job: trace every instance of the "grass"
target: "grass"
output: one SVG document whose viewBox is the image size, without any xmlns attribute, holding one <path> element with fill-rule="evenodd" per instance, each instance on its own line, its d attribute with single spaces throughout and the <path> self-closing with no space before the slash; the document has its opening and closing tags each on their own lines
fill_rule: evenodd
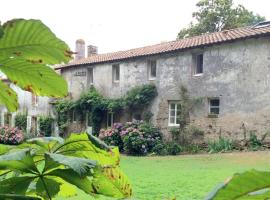
<svg viewBox="0 0 270 200">
<path fill-rule="evenodd" d="M 220 182 L 221 182 L 232 175 L 236 172 L 242 172 L 246 170 L 254 168 L 262 170 L 270 170 L 270 152 L 250 152 L 246 153 L 237 153 L 194 155 L 178 156 L 156 157 L 129 157 L 123 156 L 121 163 L 122 168 L 129 177 L 132 183 L 134 192 L 134 199 L 139 200 L 162 200 L 176 197 L 177 200 L 202 200 L 206 195 L 210 191 Z M 68 198 L 71 200 L 79 200 L 90 199 L 89 197 L 81 193 L 78 197 Z M 103 200 L 109 198 L 98 198 Z"/>
</svg>

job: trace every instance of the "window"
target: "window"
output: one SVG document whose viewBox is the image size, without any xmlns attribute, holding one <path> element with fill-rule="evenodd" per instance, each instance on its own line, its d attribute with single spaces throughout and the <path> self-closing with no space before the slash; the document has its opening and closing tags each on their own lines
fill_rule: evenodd
<svg viewBox="0 0 270 200">
<path fill-rule="evenodd" d="M 112 113 L 107 113 L 107 127 L 112 127 L 114 123 L 114 114 Z"/>
<path fill-rule="evenodd" d="M 154 80 L 156 77 L 156 61 L 154 60 L 150 61 L 149 60 L 148 67 L 148 76 L 149 80 Z"/>
<path fill-rule="evenodd" d="M 203 54 L 198 54 L 194 56 L 194 62 L 193 75 L 199 75 L 203 74 Z"/>
<path fill-rule="evenodd" d="M 220 102 L 219 98 L 211 98 L 213 99 L 209 99 L 209 114 L 214 115 L 218 115 L 220 112 Z"/>
<path fill-rule="evenodd" d="M 180 114 L 181 106 L 179 102 L 170 102 L 169 105 L 169 126 L 176 126 L 180 125 Z"/>
<path fill-rule="evenodd" d="M 91 67 L 92 68 L 88 68 L 87 73 L 87 82 L 88 86 L 94 85 L 93 84 L 93 68 Z"/>
<path fill-rule="evenodd" d="M 11 127 L 12 123 L 12 117 L 11 113 L 5 113 L 4 116 L 4 125 L 10 127 Z"/>
<path fill-rule="evenodd" d="M 113 82 L 119 82 L 120 80 L 120 68 L 119 64 L 116 64 L 112 66 L 112 71 L 113 75 L 112 73 L 113 77 Z"/>
</svg>

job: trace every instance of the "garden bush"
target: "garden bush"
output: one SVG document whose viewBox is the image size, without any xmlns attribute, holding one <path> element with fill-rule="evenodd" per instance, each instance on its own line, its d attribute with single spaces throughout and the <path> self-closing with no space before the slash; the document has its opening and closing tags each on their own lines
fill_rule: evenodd
<svg viewBox="0 0 270 200">
<path fill-rule="evenodd" d="M 26 131 L 27 125 L 27 115 L 25 114 L 17 114 L 15 117 L 15 127 L 16 127 L 21 130 L 24 131 Z"/>
<path fill-rule="evenodd" d="M 232 141 L 223 137 L 218 137 L 220 138 L 216 141 L 209 141 L 208 144 L 208 152 L 211 153 L 224 152 L 231 151 L 233 150 L 233 146 Z"/>
<path fill-rule="evenodd" d="M 153 151 L 154 146 L 162 141 L 162 135 L 159 129 L 152 124 L 141 121 L 134 121 L 132 122 L 127 122 L 124 124 L 119 123 L 115 123 L 112 128 L 105 129 L 101 129 L 100 134 L 99 132 L 99 137 L 109 145 L 118 146 L 120 150 L 132 155 L 144 155 Z"/>
<path fill-rule="evenodd" d="M 105 129 L 101 129 L 99 133 L 99 138 L 103 140 L 107 144 L 111 146 L 118 146 L 119 150 L 122 151 L 123 151 L 123 145 L 122 134 L 126 133 L 124 132 L 122 133 L 123 124 L 121 123 L 114 123 L 112 128 Z"/>
<path fill-rule="evenodd" d="M 17 128 L 12 128 L 5 126 L 1 126 L 0 129 L 0 143 L 5 144 L 16 145 L 22 143 L 24 139 L 23 132 Z"/>
<path fill-rule="evenodd" d="M 155 154 L 163 156 L 168 155 L 168 151 L 167 146 L 164 142 L 160 141 L 160 142 L 156 144 L 153 148 L 153 153 L 155 153 Z"/>
<path fill-rule="evenodd" d="M 45 137 L 51 136 L 52 131 L 52 127 L 54 119 L 51 117 L 45 116 L 41 116 L 39 119 L 39 125 L 40 131 L 40 135 L 47 136 Z"/>
<path fill-rule="evenodd" d="M 175 142 L 171 142 L 167 144 L 167 150 L 169 155 L 175 155 L 179 154 L 182 150 L 181 146 L 179 145 Z"/>
<path fill-rule="evenodd" d="M 143 137 L 142 132 L 141 132 L 137 129 L 133 129 L 125 136 L 123 140 L 124 144 L 124 148 L 125 152 L 131 155 L 144 155 L 148 153 L 147 148 L 147 142 L 145 138 Z"/>
<path fill-rule="evenodd" d="M 263 145 L 261 140 L 260 139 L 259 140 L 257 136 L 254 132 L 250 132 L 250 136 L 248 144 L 249 148 L 250 149 L 254 151 L 259 150 L 262 146 Z"/>
</svg>

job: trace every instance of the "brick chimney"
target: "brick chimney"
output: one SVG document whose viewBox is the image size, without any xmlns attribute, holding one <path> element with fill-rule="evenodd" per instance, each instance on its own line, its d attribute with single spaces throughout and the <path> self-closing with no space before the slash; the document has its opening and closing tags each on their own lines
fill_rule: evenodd
<svg viewBox="0 0 270 200">
<path fill-rule="evenodd" d="M 88 45 L 87 50 L 87 55 L 88 57 L 98 54 L 98 47 L 93 45 Z"/>
<path fill-rule="evenodd" d="M 75 52 L 76 52 L 75 56 L 75 60 L 79 60 L 80 59 L 85 58 L 85 41 L 83 39 L 79 39 L 77 40 L 76 41 Z"/>
</svg>

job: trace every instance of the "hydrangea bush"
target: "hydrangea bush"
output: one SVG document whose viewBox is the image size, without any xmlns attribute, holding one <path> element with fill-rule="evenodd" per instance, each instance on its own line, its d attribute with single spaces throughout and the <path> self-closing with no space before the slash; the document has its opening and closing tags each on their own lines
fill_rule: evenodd
<svg viewBox="0 0 270 200">
<path fill-rule="evenodd" d="M 151 124 L 140 121 L 134 121 L 132 122 L 126 122 L 125 124 L 119 123 L 115 123 L 112 128 L 106 129 L 101 129 L 100 134 L 99 132 L 99 137 L 103 140 L 109 145 L 118 146 L 120 150 L 133 155 L 144 155 L 152 152 L 154 146 L 162 140 L 161 133 L 159 129 L 155 127 Z"/>
<path fill-rule="evenodd" d="M 5 144 L 14 144 L 14 145 L 22 143 L 24 139 L 23 132 L 17 128 L 12 128 L 5 126 L 0 126 L 0 143 Z"/>
</svg>

